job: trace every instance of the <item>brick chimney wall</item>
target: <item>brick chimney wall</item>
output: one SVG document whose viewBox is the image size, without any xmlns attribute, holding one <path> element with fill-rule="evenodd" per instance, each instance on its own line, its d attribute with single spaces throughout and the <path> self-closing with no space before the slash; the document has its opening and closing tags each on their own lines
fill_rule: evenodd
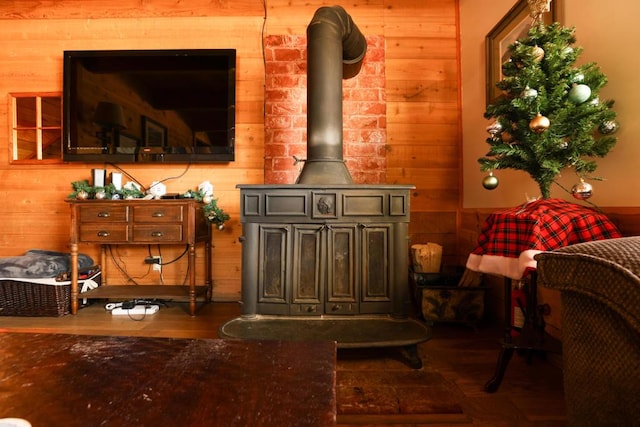
<svg viewBox="0 0 640 427">
<path fill-rule="evenodd" d="M 304 164 L 295 164 L 294 158 L 306 159 L 306 90 L 306 36 L 283 35 L 265 37 L 266 86 L 265 95 L 265 184 L 294 184 Z M 356 77 L 343 81 L 343 156 L 355 184 L 384 184 L 386 180 L 386 124 L 385 59 L 384 38 L 380 36 L 367 37 L 367 52 L 360 72 Z"/>
</svg>

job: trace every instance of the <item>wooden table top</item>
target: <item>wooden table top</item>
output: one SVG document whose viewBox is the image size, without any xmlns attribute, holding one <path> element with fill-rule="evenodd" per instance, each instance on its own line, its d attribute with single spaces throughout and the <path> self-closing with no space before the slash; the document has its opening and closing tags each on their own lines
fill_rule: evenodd
<svg viewBox="0 0 640 427">
<path fill-rule="evenodd" d="M 200 426 L 319 426 L 336 425 L 336 408 L 335 388 L 336 372 L 336 343 L 327 341 L 309 342 L 121 337 L 14 333 L 0 333 L 0 418 L 24 418 L 34 426 Z"/>
</svg>

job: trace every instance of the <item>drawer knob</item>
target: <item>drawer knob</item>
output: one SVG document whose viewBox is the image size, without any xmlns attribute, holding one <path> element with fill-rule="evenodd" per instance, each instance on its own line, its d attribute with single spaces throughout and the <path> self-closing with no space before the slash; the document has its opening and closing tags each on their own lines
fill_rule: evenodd
<svg viewBox="0 0 640 427">
<path fill-rule="evenodd" d="M 98 231 L 97 235 L 99 236 L 97 237 L 109 237 L 110 234 L 109 231 Z"/>
<path fill-rule="evenodd" d="M 164 234 L 160 231 L 155 231 L 151 233 L 151 236 L 157 238 L 164 236 L 162 235 Z"/>
<path fill-rule="evenodd" d="M 110 212 L 106 211 L 102 211 L 97 214 L 97 216 L 100 218 L 109 218 L 110 216 Z"/>
<path fill-rule="evenodd" d="M 157 211 L 152 213 L 152 217 L 156 218 L 160 218 L 165 216 L 165 213 L 162 211 Z"/>
</svg>

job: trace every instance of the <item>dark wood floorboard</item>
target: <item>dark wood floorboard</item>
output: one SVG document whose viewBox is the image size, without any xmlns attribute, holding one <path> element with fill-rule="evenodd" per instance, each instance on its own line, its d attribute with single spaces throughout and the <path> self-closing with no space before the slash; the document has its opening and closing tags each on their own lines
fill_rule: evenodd
<svg viewBox="0 0 640 427">
<path fill-rule="evenodd" d="M 467 417 L 463 420 L 437 416 L 425 417 L 412 416 L 383 418 L 362 416 L 345 419 L 338 418 L 338 425 L 382 425 L 404 427 L 465 425 L 484 426 L 565 426 L 566 422 L 561 370 L 541 357 L 535 357 L 530 365 L 522 356 L 514 355 L 501 386 L 497 392 L 490 394 L 484 392 L 483 385 L 493 374 L 500 345 L 501 327 L 485 323 L 474 328 L 464 325 L 438 324 L 434 327 L 433 338 L 419 347 L 425 364 L 439 371 L 444 378 L 454 384 L 460 405 Z M 57 318 L 11 317 L 0 316 L 0 331 L 19 331 L 26 332 L 192 338 L 218 338 L 217 330 L 225 322 L 240 314 L 240 306 L 235 303 L 214 303 L 201 306 L 196 317 L 188 316 L 188 304 L 173 303 L 151 316 L 141 317 L 113 316 L 104 310 L 102 303 L 83 308 L 76 316 L 69 315 Z"/>
</svg>

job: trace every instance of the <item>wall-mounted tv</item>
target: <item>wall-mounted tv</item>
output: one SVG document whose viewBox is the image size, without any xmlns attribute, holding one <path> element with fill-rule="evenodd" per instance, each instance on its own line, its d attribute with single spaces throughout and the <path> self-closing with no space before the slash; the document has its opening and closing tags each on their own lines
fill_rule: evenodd
<svg viewBox="0 0 640 427">
<path fill-rule="evenodd" d="M 236 49 L 197 49 L 192 50 L 100 50 L 64 52 L 63 110 L 63 160 L 68 162 L 133 163 L 210 163 L 235 161 L 235 113 Z"/>
</svg>

